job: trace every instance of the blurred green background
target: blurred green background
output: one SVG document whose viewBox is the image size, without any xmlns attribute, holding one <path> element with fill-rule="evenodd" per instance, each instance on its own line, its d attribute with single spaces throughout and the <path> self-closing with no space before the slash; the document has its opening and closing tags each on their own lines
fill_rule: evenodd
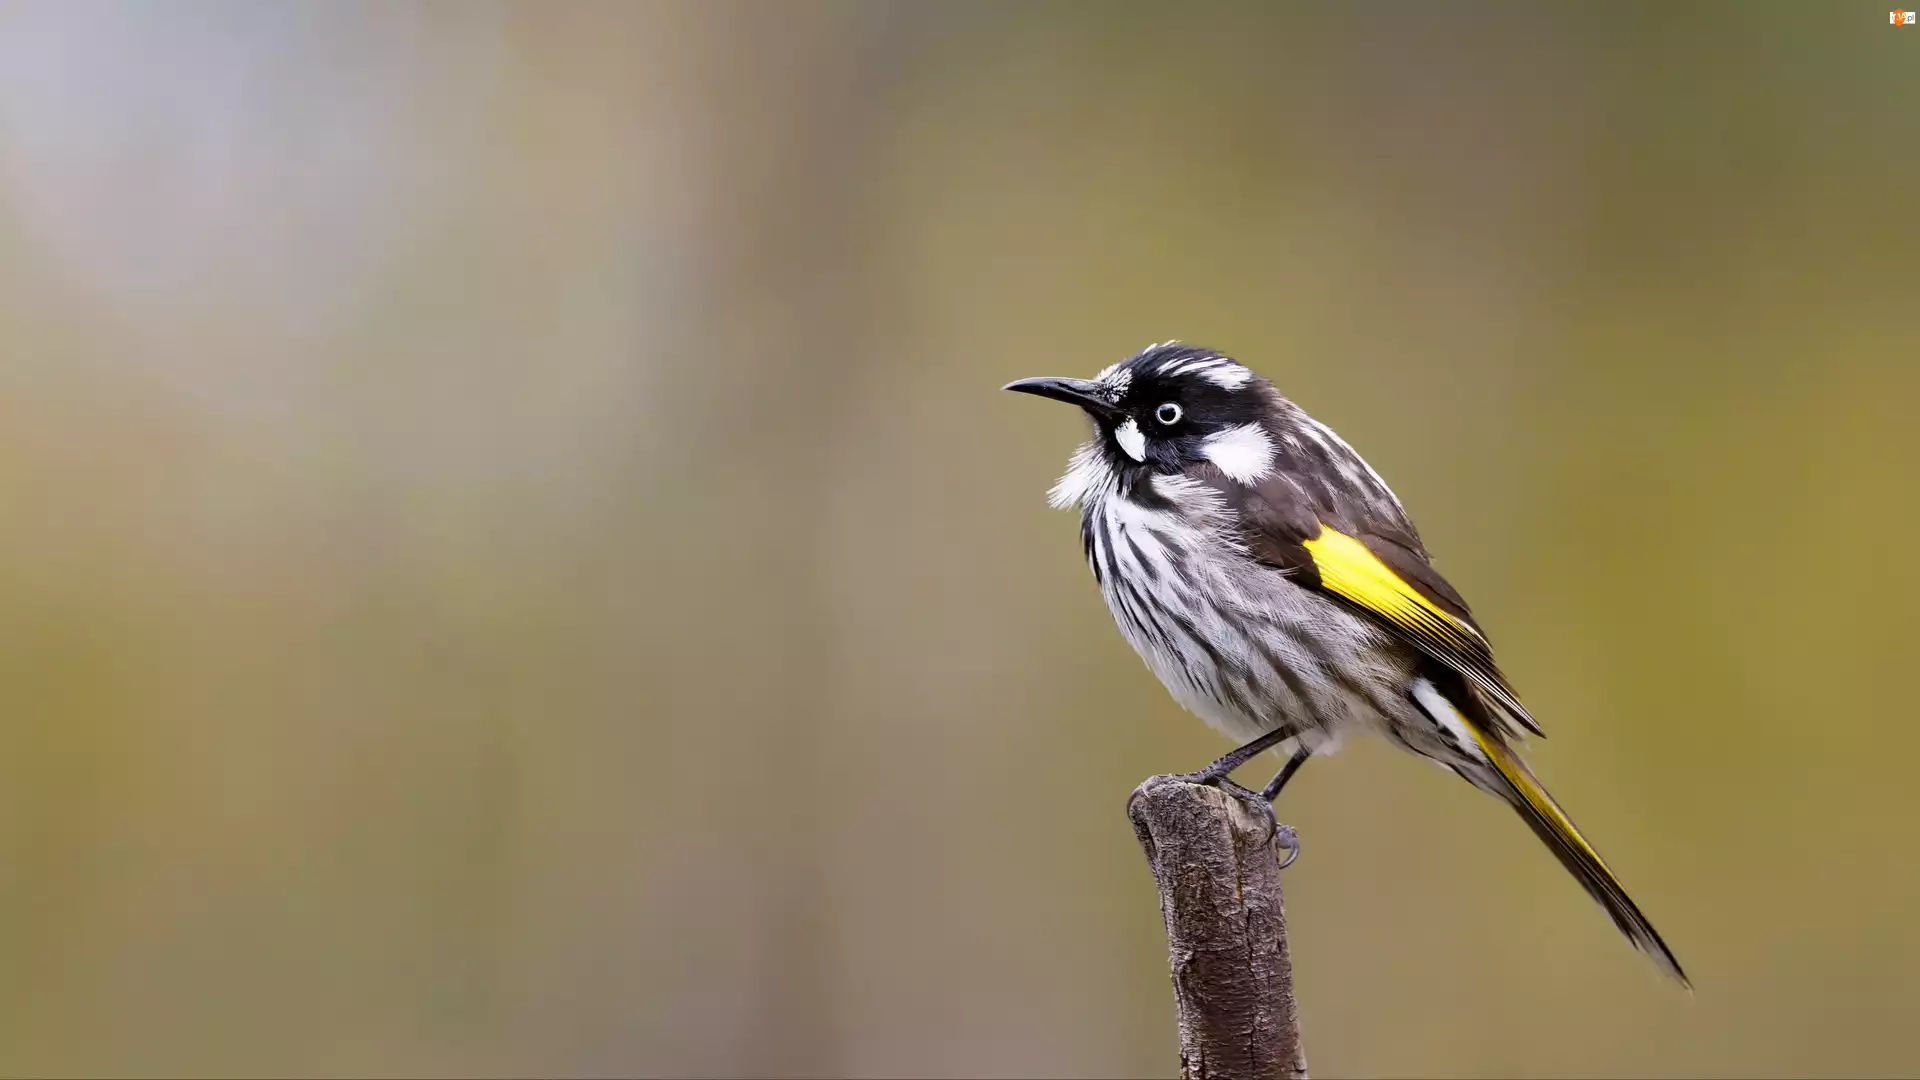
<svg viewBox="0 0 1920 1080">
<path fill-rule="evenodd" d="M 1361 449 L 1398 490 L 1551 734 L 1532 757 L 1695 975 L 1693 998 L 1662 982 L 1509 813 L 1438 770 L 1365 741 L 1305 770 L 1282 804 L 1305 843 L 1287 890 L 1308 1058 L 1317 1075 L 1914 1075 L 1920 880 L 1913 839 L 1915 510 L 1920 39 L 1873 4 L 1252 6 L 764 3 L 6 4 L 0 20 L 0 1075 L 1169 1075 L 1177 1068 L 1160 912 L 1121 803 L 1142 777 L 1201 765 L 1226 743 L 1175 707 L 1113 629 L 1082 561 L 1073 519 L 1042 500 L 1083 430 L 1070 414 L 996 389 L 1015 376 L 1089 373 L 1150 342 L 1179 336 L 1245 359 Z"/>
</svg>

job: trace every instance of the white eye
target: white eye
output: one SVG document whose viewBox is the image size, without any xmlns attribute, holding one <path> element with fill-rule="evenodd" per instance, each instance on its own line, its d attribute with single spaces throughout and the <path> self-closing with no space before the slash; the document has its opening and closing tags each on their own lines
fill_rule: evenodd
<svg viewBox="0 0 1920 1080">
<path fill-rule="evenodd" d="M 1156 420 L 1163 425 L 1172 425 L 1178 422 L 1184 413 L 1178 404 L 1171 402 L 1166 402 L 1158 406 L 1155 413 Z"/>
</svg>

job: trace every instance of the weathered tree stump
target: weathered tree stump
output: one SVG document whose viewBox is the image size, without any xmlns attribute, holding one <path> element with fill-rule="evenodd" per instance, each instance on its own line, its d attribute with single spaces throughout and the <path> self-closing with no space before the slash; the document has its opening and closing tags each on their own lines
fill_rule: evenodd
<svg viewBox="0 0 1920 1080">
<path fill-rule="evenodd" d="M 1198 785 L 1173 776 L 1155 776 L 1141 785 L 1129 801 L 1128 812 L 1157 882 L 1168 940 L 1183 1077 L 1204 1080 L 1302 1080 L 1308 1075 L 1299 1036 L 1280 877 L 1281 850 L 1271 816 L 1217 787 Z"/>
</svg>

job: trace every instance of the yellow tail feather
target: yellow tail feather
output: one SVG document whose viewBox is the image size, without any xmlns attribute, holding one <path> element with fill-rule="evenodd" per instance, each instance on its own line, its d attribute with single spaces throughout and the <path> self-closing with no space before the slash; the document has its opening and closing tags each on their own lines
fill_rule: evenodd
<svg viewBox="0 0 1920 1080">
<path fill-rule="evenodd" d="M 1502 793 L 1534 831 L 1607 912 L 1619 929 L 1634 945 L 1650 955 L 1663 970 L 1690 990 L 1691 984 L 1675 957 L 1596 851 L 1522 761 L 1503 741 L 1482 731 L 1477 725 L 1468 725 L 1488 761 L 1508 790 Z"/>
</svg>

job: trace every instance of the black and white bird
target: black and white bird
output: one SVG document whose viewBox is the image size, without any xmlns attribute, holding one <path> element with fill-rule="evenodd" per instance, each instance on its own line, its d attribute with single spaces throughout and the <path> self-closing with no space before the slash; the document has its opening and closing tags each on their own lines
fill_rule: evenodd
<svg viewBox="0 0 1920 1080">
<path fill-rule="evenodd" d="M 1495 663 L 1488 643 L 1462 597 L 1434 568 L 1413 524 L 1384 480 L 1339 436 L 1281 395 L 1267 379 L 1214 350 L 1171 343 L 1152 346 L 1088 379 L 1043 378 L 1015 381 L 1004 388 L 1067 402 L 1083 408 L 1095 428 L 1048 496 L 1056 508 L 1079 507 L 1086 558 L 1122 633 L 1179 703 L 1243 745 L 1193 776 L 1216 784 L 1253 755 L 1277 747 L 1288 759 L 1262 794 L 1270 801 L 1304 761 L 1355 732 L 1374 733 L 1445 767 L 1512 806 L 1611 917 L 1623 934 L 1683 985 L 1687 980 L 1670 950 L 1595 851 L 1516 754 L 1515 743 L 1541 731 Z"/>
</svg>

